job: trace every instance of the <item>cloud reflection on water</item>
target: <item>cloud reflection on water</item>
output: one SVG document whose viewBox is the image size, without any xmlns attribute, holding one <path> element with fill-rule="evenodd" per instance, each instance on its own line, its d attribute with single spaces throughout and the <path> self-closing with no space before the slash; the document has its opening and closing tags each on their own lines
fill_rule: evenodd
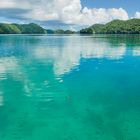
<svg viewBox="0 0 140 140">
<path fill-rule="evenodd" d="M 0 58 L 0 79 L 3 79 L 7 73 L 12 73 L 12 75 L 15 75 L 16 73 L 17 67 L 18 65 L 16 57 L 3 57 L 5 58 Z"/>
<path fill-rule="evenodd" d="M 82 38 L 72 37 L 74 38 L 69 37 L 71 38 L 66 38 L 66 42 L 60 47 L 54 47 L 42 46 L 36 47 L 33 51 L 34 56 L 35 58 L 43 61 L 48 59 L 52 61 L 53 65 L 54 73 L 57 75 L 62 75 L 66 73 L 72 71 L 70 70 L 80 65 L 80 60 L 81 58 L 85 58 L 85 59 L 89 58 L 104 59 L 102 58 L 110 59 L 114 60 L 123 58 L 126 52 L 126 45 L 123 43 L 119 44 L 119 45 L 114 47 L 108 42 L 102 41 L 104 42 L 98 42 L 98 40 L 95 40 L 91 38 L 86 38 L 85 40 L 82 36 Z"/>
<path fill-rule="evenodd" d="M 46 88 L 50 86 L 50 84 L 55 85 L 53 80 L 52 79 L 56 78 L 60 83 L 64 81 L 61 78 L 61 76 L 72 71 L 73 69 L 77 69 L 81 62 L 81 59 L 106 59 L 110 61 L 116 61 L 122 59 L 127 55 L 128 45 L 129 42 L 114 38 L 110 40 L 110 38 L 94 38 L 90 36 L 60 36 L 28 36 L 24 37 L 20 36 L 18 41 L 16 44 L 17 36 L 15 38 L 10 37 L 9 42 L 11 46 L 9 50 L 4 47 L 0 48 L 1 53 L 3 48 L 6 54 L 12 50 L 13 54 L 11 56 L 7 56 L 3 53 L 0 59 L 0 81 L 7 79 L 9 74 L 14 79 L 22 83 L 24 91 L 26 95 L 30 96 L 34 93 L 42 92 L 43 93 Z M 140 50 L 137 44 L 137 47 L 129 48 L 131 51 L 131 55 L 136 56 L 140 56 Z M 40 77 L 41 73 L 46 75 L 48 66 L 51 70 L 51 74 L 46 76 L 46 79 Z M 3 94 L 0 94 L 0 105 L 4 104 L 3 103 L 3 97 L 4 91 Z M 41 71 L 37 68 L 41 66 L 44 71 Z M 5 37 L 5 43 L 3 40 L 2 45 L 4 45 L 7 41 Z M 40 86 L 36 80 L 40 80 Z M 35 73 L 33 74 L 31 78 L 31 73 Z M 24 43 L 19 43 L 22 41 Z M 115 41 L 112 43 L 111 41 Z M 53 82 L 49 82 L 52 80 Z"/>
<path fill-rule="evenodd" d="M 133 51 L 133 56 L 140 56 L 140 48 L 138 47 L 139 48 L 135 48 Z"/>
<path fill-rule="evenodd" d="M 0 106 L 3 106 L 4 98 L 2 92 L 0 92 Z"/>
</svg>

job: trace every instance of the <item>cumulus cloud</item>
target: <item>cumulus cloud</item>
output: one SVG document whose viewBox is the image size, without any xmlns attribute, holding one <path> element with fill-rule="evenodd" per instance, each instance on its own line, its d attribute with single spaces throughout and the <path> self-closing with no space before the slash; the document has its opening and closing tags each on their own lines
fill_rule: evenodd
<svg viewBox="0 0 140 140">
<path fill-rule="evenodd" d="M 97 9 L 88 9 L 86 6 L 82 11 L 82 18 L 79 20 L 83 23 L 87 25 L 91 25 L 89 24 L 93 23 L 91 24 L 96 23 L 105 23 L 110 21 L 114 19 L 128 20 L 126 19 L 128 19 L 128 15 L 126 11 L 125 10 L 121 8 L 117 9 L 114 8 L 110 9 L 101 8 Z"/>
<path fill-rule="evenodd" d="M 1 0 L 0 5 L 0 9 L 5 9 L 6 12 L 8 8 L 12 9 L 16 9 L 18 6 L 18 11 L 20 11 L 17 17 L 19 18 L 19 16 L 20 15 L 22 19 L 27 19 L 39 21 L 51 21 L 56 20 L 54 21 L 59 21 L 66 24 L 83 25 L 91 25 L 97 23 L 105 23 L 115 19 L 127 20 L 129 18 L 127 12 L 122 8 L 117 8 L 119 9 L 114 8 L 108 9 L 102 8 L 96 9 L 98 8 L 92 8 L 82 7 L 81 1 L 79 0 L 33 0 L 26 0 L 22 1 L 16 0 Z M 27 12 L 23 13 L 23 11 L 24 10 Z M 12 14 L 15 15 L 15 13 Z M 20 10 L 21 8 L 21 12 Z"/>
<path fill-rule="evenodd" d="M 140 12 L 136 12 L 135 14 L 135 18 L 140 18 Z"/>
</svg>

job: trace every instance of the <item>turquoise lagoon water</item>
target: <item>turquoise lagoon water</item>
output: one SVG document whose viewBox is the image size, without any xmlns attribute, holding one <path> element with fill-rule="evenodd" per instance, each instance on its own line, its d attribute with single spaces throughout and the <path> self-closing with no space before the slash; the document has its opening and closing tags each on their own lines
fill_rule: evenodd
<svg viewBox="0 0 140 140">
<path fill-rule="evenodd" d="M 0 38 L 0 140 L 139 140 L 140 138 L 140 36 L 134 35 L 107 35 L 85 36 L 80 36 L 76 35 L 70 36 L 22 35 L 1 35 Z"/>
</svg>

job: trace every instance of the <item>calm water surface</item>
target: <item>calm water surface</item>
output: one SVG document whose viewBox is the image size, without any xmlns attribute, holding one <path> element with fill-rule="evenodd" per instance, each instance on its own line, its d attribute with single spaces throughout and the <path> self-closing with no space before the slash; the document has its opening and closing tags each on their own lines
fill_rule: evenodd
<svg viewBox="0 0 140 140">
<path fill-rule="evenodd" d="M 10 35 L 0 35 L 0 140 L 140 140 L 140 36 L 134 35 L 117 35 L 75 36 L 62 36 Z"/>
</svg>

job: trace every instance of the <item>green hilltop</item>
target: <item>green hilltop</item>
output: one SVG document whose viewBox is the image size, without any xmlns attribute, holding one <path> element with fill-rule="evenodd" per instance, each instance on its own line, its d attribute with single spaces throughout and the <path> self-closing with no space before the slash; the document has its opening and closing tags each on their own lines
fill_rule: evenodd
<svg viewBox="0 0 140 140">
<path fill-rule="evenodd" d="M 45 29 L 38 25 L 33 23 L 27 24 L 10 24 L 0 23 L 0 34 L 44 34 L 46 33 Z"/>
<path fill-rule="evenodd" d="M 120 20 L 114 20 L 106 24 L 96 24 L 87 28 L 80 30 L 80 33 L 83 34 L 140 34 L 140 19 L 131 19 L 126 21 Z"/>
<path fill-rule="evenodd" d="M 70 30 L 66 30 L 58 29 L 57 30 L 45 29 L 42 27 L 38 25 L 33 23 L 27 24 L 14 24 L 0 23 L 0 34 L 47 34 L 45 33 L 50 34 L 74 34 L 75 32 Z"/>
</svg>

